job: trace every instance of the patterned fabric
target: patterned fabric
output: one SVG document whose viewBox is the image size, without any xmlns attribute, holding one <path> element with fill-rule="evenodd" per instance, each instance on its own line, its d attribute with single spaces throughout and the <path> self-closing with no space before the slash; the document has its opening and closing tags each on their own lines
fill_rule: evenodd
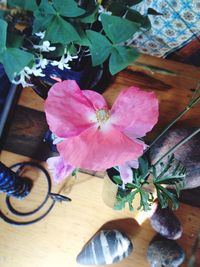
<svg viewBox="0 0 200 267">
<path fill-rule="evenodd" d="M 189 42 L 193 39 L 200 35 L 200 0 L 145 0 L 133 8 L 143 14 L 147 14 L 148 8 L 152 8 L 163 15 L 148 15 L 151 21 L 152 27 L 150 31 L 141 33 L 141 32 L 134 36 L 134 37 L 130 42 L 132 46 L 137 48 L 139 52 L 148 54 L 160 57 L 165 57 L 169 54 L 180 48 Z"/>
</svg>

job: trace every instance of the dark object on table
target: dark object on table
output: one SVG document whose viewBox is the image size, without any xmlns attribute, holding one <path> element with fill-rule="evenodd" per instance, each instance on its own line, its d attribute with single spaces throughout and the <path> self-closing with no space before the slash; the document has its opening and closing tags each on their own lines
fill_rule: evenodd
<svg viewBox="0 0 200 267">
<path fill-rule="evenodd" d="M 72 200 L 65 196 L 55 193 L 51 193 L 51 180 L 49 175 L 45 168 L 38 164 L 33 162 L 21 162 L 23 163 L 18 163 L 14 165 L 9 168 L 4 165 L 5 164 L 0 163 L 0 192 L 6 192 L 5 201 L 6 207 L 9 212 L 5 211 L 5 209 L 0 208 L 0 218 L 6 222 L 13 225 L 27 225 L 35 223 L 41 220 L 51 211 L 54 206 L 56 202 L 64 202 L 62 201 L 68 202 Z M 47 186 L 47 191 L 41 203 L 33 210 L 24 212 L 19 210 L 14 207 L 10 199 L 11 195 L 18 198 L 23 198 L 30 193 L 33 183 L 31 179 L 21 176 L 25 168 L 29 167 L 34 168 L 38 171 L 42 172 L 46 180 Z M 43 213 L 40 212 L 46 205 L 50 199 L 50 203 Z M 17 169 L 16 173 L 13 172 L 13 169 Z M 21 219 L 26 219 L 22 222 Z M 36 217 L 29 217 L 36 215 Z M 3 203 L 1 201 L 1 206 Z"/>
<path fill-rule="evenodd" d="M 11 116 L 14 105 L 16 102 L 17 98 L 19 95 L 20 91 L 17 92 L 17 88 L 16 85 L 11 84 L 7 76 L 6 75 L 3 67 L 1 63 L 0 66 L 0 150 L 2 146 L 2 140 L 5 129 L 6 122 L 7 122 L 9 117 Z"/>
<path fill-rule="evenodd" d="M 129 256 L 133 250 L 133 246 L 131 242 L 127 236 L 123 233 L 118 231 L 119 230 L 101 230 L 88 242 L 79 254 L 76 259 L 77 263 L 84 265 L 95 265 L 110 264 L 118 262 Z"/>
<path fill-rule="evenodd" d="M 28 195 L 29 194 L 32 187 L 32 181 L 29 179 L 25 177 L 20 177 L 17 173 L 13 172 L 10 168 L 6 167 L 1 161 L 0 163 L 0 192 L 3 192 L 7 194 L 7 196 L 11 196 L 17 198 L 22 199 Z"/>
<path fill-rule="evenodd" d="M 175 241 L 164 239 L 161 240 L 153 241 L 148 248 L 147 253 L 147 258 L 149 263 L 151 267 L 176 267 L 180 266 L 183 262 L 185 257 L 185 255 L 182 249 Z"/>
<path fill-rule="evenodd" d="M 154 230 L 166 238 L 169 239 L 175 240 L 181 237 L 182 233 L 182 228 L 180 223 L 178 219 L 170 208 L 167 208 L 169 207 L 163 209 L 158 205 L 156 210 L 152 217 L 150 219 L 151 224 Z"/>
<path fill-rule="evenodd" d="M 49 129 L 45 134 L 43 141 L 47 143 L 48 143 L 49 146 L 52 152 L 58 152 L 55 144 L 53 144 L 53 142 L 55 138 L 54 139 L 54 135 Z"/>
</svg>

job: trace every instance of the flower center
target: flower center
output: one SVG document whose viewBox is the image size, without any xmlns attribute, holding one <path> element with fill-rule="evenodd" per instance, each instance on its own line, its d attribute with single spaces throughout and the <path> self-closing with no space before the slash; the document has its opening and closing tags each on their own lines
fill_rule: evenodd
<svg viewBox="0 0 200 267">
<path fill-rule="evenodd" d="M 103 124 L 108 120 L 110 116 L 109 111 L 104 109 L 101 109 L 96 111 L 96 116 L 98 123 Z"/>
</svg>

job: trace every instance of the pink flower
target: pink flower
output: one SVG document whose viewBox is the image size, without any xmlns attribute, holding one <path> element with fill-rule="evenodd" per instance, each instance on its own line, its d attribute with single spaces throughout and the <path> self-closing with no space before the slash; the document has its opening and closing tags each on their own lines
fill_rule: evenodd
<svg viewBox="0 0 200 267">
<path fill-rule="evenodd" d="M 143 154 L 144 146 L 143 141 L 136 139 L 144 136 L 147 132 L 151 130 L 158 120 L 158 100 L 153 92 L 146 92 L 134 87 L 127 88 L 120 93 L 111 109 L 109 109 L 103 96 L 93 91 L 87 90 L 81 91 L 75 81 L 67 80 L 53 85 L 49 92 L 48 97 L 45 103 L 45 110 L 47 121 L 51 130 L 56 136 L 64 139 L 62 143 L 57 144 L 57 148 L 62 158 L 73 166 L 94 170 L 104 170 L 113 166 L 123 165 L 126 161 L 135 160 Z"/>
<path fill-rule="evenodd" d="M 52 170 L 53 178 L 53 179 L 55 183 L 59 183 L 60 182 L 71 174 L 75 169 L 76 168 L 72 166 L 63 160 L 62 157 L 58 156 L 56 157 L 52 157 L 48 159 L 47 160 L 48 167 L 51 172 Z"/>
</svg>

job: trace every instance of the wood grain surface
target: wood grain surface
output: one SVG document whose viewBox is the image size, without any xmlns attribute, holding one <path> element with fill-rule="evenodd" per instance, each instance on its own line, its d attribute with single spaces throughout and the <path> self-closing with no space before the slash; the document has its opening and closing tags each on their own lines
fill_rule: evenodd
<svg viewBox="0 0 200 267">
<path fill-rule="evenodd" d="M 130 257 L 119 263 L 111 265 L 121 267 L 147 267 L 146 252 L 149 243 L 156 234 L 151 227 L 146 213 L 132 213 L 127 210 L 119 211 L 115 211 L 104 204 L 101 197 L 103 184 L 103 179 L 99 179 L 90 175 L 80 173 L 77 179 L 70 178 L 63 184 L 53 187 L 53 192 L 57 192 L 61 190 L 61 193 L 73 199 L 71 203 L 57 203 L 52 212 L 44 219 L 40 222 L 31 226 L 21 227 L 13 227 L 0 220 L 0 266 L 5 267 L 13 267 L 17 265 L 21 267 L 32 267 L 39 266 L 52 267 L 56 266 L 63 267 L 65 266 L 76 267 L 80 266 L 75 261 L 77 255 L 88 240 L 101 228 L 107 229 L 114 228 L 125 231 L 131 239 L 134 246 L 134 250 Z M 181 246 L 185 252 L 188 258 L 190 254 L 191 246 L 200 227 L 199 208 L 195 208 L 182 203 L 176 213 L 181 222 L 183 229 L 183 236 L 177 241 Z M 38 174 L 33 195 L 23 204 L 19 201 L 15 202 L 16 206 L 28 210 L 38 205 L 38 201 L 41 197 L 46 188 L 44 183 L 40 178 L 40 174 Z M 3 151 L 2 156 L 3 162 L 10 165 L 19 161 L 29 160 L 28 158 L 8 152 Z M 200 262 L 200 253 L 198 253 L 198 262 Z M 187 267 L 185 262 L 181 267 Z"/>
<path fill-rule="evenodd" d="M 85 243 L 101 228 L 117 228 L 128 233 L 134 245 L 134 251 L 126 260 L 110 266 L 127 267 L 144 267 L 148 266 L 146 259 L 146 251 L 149 243 L 156 234 L 151 227 L 146 214 L 142 213 L 132 213 L 127 210 L 115 211 L 105 205 L 102 200 L 103 179 L 84 173 L 79 173 L 78 179 L 70 178 L 63 183 L 52 187 L 54 192 L 59 192 L 73 199 L 71 203 L 57 203 L 51 213 L 39 223 L 24 227 L 13 227 L 0 220 L 0 267 L 32 267 L 38 266 L 51 267 L 55 266 L 64 267 L 72 267 L 81 266 L 76 263 L 76 257 Z M 147 56 L 139 57 L 138 63 L 158 67 L 162 69 L 173 71 L 177 75 L 168 75 L 162 72 L 153 72 L 142 68 L 141 65 L 131 66 L 111 80 L 110 84 L 104 95 L 110 105 L 112 104 L 121 90 L 129 86 L 138 86 L 146 90 L 156 91 L 160 104 L 160 112 L 159 123 L 147 137 L 147 141 L 152 140 L 161 130 L 170 121 L 186 106 L 200 78 L 200 69 L 195 67 Z M 48 153 L 41 144 L 42 137 L 47 128 L 43 111 L 43 100 L 39 97 L 29 88 L 25 88 L 22 93 L 8 135 L 0 159 L 8 166 L 20 161 L 29 161 L 33 158 L 43 160 Z M 177 241 L 186 253 L 186 259 L 182 267 L 186 267 L 191 248 L 200 227 L 200 208 L 182 203 L 176 213 L 183 227 L 183 236 Z M 31 173 L 35 181 L 32 193 L 25 201 L 14 201 L 15 205 L 21 209 L 28 210 L 38 205 L 41 200 L 46 189 L 46 185 L 40 173 Z M 200 126 L 200 109 L 197 105 L 180 121 L 185 127 Z M 197 252 L 197 263 L 195 267 L 200 266 L 200 247 Z M 196 197 L 194 203 L 198 201 L 199 189 L 196 189 Z M 1 193 L 1 210 L 6 208 L 2 205 L 4 197 Z M 38 150 L 42 155 L 41 159 L 38 155 Z M 190 194 L 186 197 L 190 201 Z M 45 166 L 45 162 L 40 162 Z"/>
</svg>

